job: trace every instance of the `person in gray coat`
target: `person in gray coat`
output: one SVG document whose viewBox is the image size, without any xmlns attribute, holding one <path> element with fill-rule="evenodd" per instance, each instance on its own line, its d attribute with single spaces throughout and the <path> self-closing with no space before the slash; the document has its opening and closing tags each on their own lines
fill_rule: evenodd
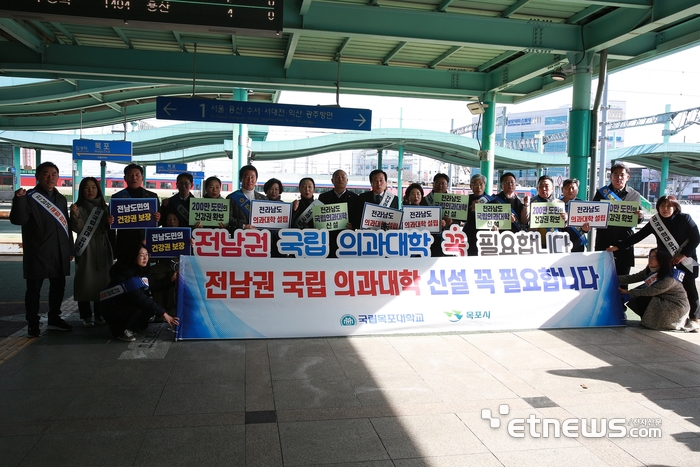
<svg viewBox="0 0 700 467">
<path fill-rule="evenodd" d="M 23 257 L 23 272 L 27 287 L 25 295 L 25 308 L 29 337 L 38 337 L 40 333 L 40 320 L 39 316 L 40 294 L 44 279 L 50 279 L 48 325 L 49 329 L 71 330 L 72 326 L 64 321 L 60 316 L 66 281 L 65 277 L 70 275 L 70 264 L 75 254 L 73 237 L 68 227 L 67 199 L 55 189 L 59 172 L 57 166 L 51 162 L 46 162 L 39 165 L 36 170 L 37 186 L 29 191 L 21 188 L 15 192 L 10 217 L 12 224 L 22 225 Z"/>
<path fill-rule="evenodd" d="M 682 272 L 673 267 L 671 254 L 664 248 L 654 249 L 650 251 L 648 259 L 648 266 L 636 274 L 618 276 L 618 280 L 621 285 L 645 281 L 642 285 L 632 290 L 619 289 L 625 301 L 626 295 L 630 298 L 626 305 L 641 317 L 641 325 L 650 329 L 663 330 L 684 330 L 683 326 L 689 315 L 690 305 L 682 283 Z"/>
<path fill-rule="evenodd" d="M 79 188 L 77 202 L 71 205 L 70 211 L 71 215 L 69 222 L 72 231 L 79 235 L 76 240 L 76 259 L 74 287 L 74 299 L 78 304 L 79 313 L 85 327 L 91 327 L 97 324 L 102 325 L 107 323 L 102 319 L 99 309 L 100 292 L 106 287 L 110 280 L 109 271 L 113 263 L 113 257 L 112 244 L 115 240 L 114 230 L 111 230 L 109 221 L 110 215 L 98 182 L 94 177 L 86 177 L 81 182 Z M 93 314 L 90 302 L 94 302 L 94 321 Z"/>
</svg>

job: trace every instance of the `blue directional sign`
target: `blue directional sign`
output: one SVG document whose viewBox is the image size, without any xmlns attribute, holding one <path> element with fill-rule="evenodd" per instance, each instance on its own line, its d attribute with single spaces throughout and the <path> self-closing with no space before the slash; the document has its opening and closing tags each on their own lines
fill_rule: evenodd
<svg viewBox="0 0 700 467">
<path fill-rule="evenodd" d="M 73 160 L 103 160 L 113 162 L 131 162 L 132 158 L 132 141 L 105 141 L 80 139 L 78 140 L 73 140 Z"/>
<path fill-rule="evenodd" d="M 187 171 L 187 164 L 169 163 L 156 163 L 156 174 L 179 174 Z"/>
<path fill-rule="evenodd" d="M 277 104 L 239 101 L 165 97 L 157 97 L 156 110 L 156 118 L 159 119 L 249 124 L 357 130 L 371 131 L 371 110 L 350 108 Z"/>
</svg>

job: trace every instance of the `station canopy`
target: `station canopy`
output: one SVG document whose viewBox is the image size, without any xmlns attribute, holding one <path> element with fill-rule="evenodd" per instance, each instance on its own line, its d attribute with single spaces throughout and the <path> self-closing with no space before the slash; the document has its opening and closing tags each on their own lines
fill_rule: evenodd
<svg viewBox="0 0 700 467">
<path fill-rule="evenodd" d="M 231 99 L 235 88 L 248 90 L 249 100 L 276 102 L 282 90 L 402 96 L 474 101 L 493 91 L 499 103 L 517 103 L 571 85 L 574 67 L 606 48 L 611 72 L 695 45 L 700 41 L 700 0 L 653 1 L 649 0 L 403 0 L 291 0 L 231 2 L 201 2 L 202 15 L 192 15 L 177 9 L 196 2 L 92 2 L 73 0 L 70 8 L 61 8 L 67 2 L 34 2 L 3 0 L 0 10 L 0 75 L 18 79 L 15 86 L 0 87 L 0 130 L 50 130 L 94 127 L 154 117 L 156 96 L 190 96 Z M 244 17 L 244 24 L 224 23 L 216 10 L 205 10 L 204 5 L 220 4 L 275 5 L 268 23 L 245 19 L 240 8 L 229 8 L 229 18 Z M 83 4 L 100 5 L 114 10 L 91 14 Z M 144 5 L 156 5 L 170 9 L 143 13 Z M 50 81 L 26 85 L 18 78 L 38 78 Z M 568 76 L 564 81 L 554 81 L 550 74 L 558 70 Z M 158 14 L 161 22 L 147 21 Z"/>
</svg>

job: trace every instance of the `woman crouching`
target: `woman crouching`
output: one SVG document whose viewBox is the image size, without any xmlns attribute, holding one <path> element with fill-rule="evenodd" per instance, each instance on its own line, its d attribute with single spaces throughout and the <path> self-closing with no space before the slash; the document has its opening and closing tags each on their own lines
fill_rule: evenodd
<svg viewBox="0 0 700 467">
<path fill-rule="evenodd" d="M 179 324 L 178 318 L 170 316 L 151 296 L 148 284 L 149 252 L 141 243 L 130 247 L 128 254 L 124 256 L 124 260 L 119 260 L 110 270 L 110 276 L 111 280 L 108 288 L 101 292 L 101 307 L 103 318 L 107 321 L 110 331 L 114 337 L 127 342 L 135 341 L 134 332 L 146 329 L 150 319 L 154 316 L 162 317 L 168 325 L 175 326 Z"/>
<path fill-rule="evenodd" d="M 690 305 L 682 283 L 682 272 L 673 267 L 671 254 L 664 248 L 655 248 L 650 251 L 646 268 L 636 274 L 618 276 L 618 280 L 621 285 L 644 281 L 644 284 L 634 289 L 629 290 L 619 289 L 625 299 L 625 294 L 629 294 L 628 307 L 641 317 L 641 325 L 650 329 L 663 330 L 681 330 L 688 317 Z"/>
</svg>

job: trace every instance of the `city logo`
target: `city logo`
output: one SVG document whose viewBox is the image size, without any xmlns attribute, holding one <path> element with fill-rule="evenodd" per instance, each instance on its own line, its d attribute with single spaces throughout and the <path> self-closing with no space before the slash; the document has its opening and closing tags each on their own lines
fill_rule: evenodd
<svg viewBox="0 0 700 467">
<path fill-rule="evenodd" d="M 457 310 L 453 310 L 451 311 L 447 311 L 443 312 L 448 316 L 450 322 L 457 322 L 461 320 L 463 316 L 463 313 Z"/>
<path fill-rule="evenodd" d="M 531 438 L 580 438 L 604 438 L 662 438 L 662 431 L 660 427 L 662 422 L 660 418 L 633 418 L 628 420 L 624 418 L 589 418 L 570 418 L 562 420 L 550 418 L 540 418 L 531 413 L 527 418 L 512 418 L 507 420 L 506 427 L 508 435 L 514 438 L 525 438 L 527 434 Z M 495 416 L 490 409 L 482 409 L 481 418 L 488 421 L 489 425 L 492 429 L 499 429 L 502 425 L 501 417 Z M 510 414 L 510 406 L 502 403 L 498 408 L 498 415 L 503 416 Z"/>
<path fill-rule="evenodd" d="M 347 314 L 342 316 L 340 322 L 341 326 L 354 326 L 358 323 L 357 322 L 356 318 L 352 315 Z"/>
</svg>

